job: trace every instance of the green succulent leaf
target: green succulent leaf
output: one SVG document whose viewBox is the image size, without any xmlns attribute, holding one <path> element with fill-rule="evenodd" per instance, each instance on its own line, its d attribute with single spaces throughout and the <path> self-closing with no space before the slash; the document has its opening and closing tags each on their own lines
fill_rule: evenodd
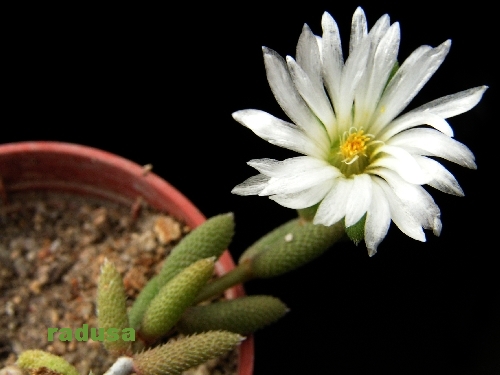
<svg viewBox="0 0 500 375">
<path fill-rule="evenodd" d="M 215 258 L 201 259 L 182 271 L 163 287 L 151 302 L 146 311 L 140 329 L 140 336 L 149 341 L 153 341 L 167 333 L 179 319 L 186 308 L 191 305 L 202 287 L 204 286 L 213 273 Z"/>
<path fill-rule="evenodd" d="M 138 296 L 129 313 L 130 322 L 132 327 L 136 328 L 138 327 L 149 304 L 158 293 L 160 289 L 181 271 L 198 260 L 212 257 L 219 258 L 222 253 L 229 245 L 234 234 L 234 215 L 230 213 L 214 216 L 196 228 L 179 242 L 167 258 L 160 273 L 148 283 Z"/>
<path fill-rule="evenodd" d="M 70 364 L 64 359 L 60 357 L 50 353 L 39 350 L 29 350 L 22 352 L 16 363 L 20 368 L 28 370 L 32 369 L 36 369 L 44 367 L 64 375 L 79 375 L 79 374 L 75 367 Z"/>
<path fill-rule="evenodd" d="M 278 299 L 270 296 L 250 296 L 228 301 L 223 301 L 203 306 L 195 306 L 187 309 L 178 323 L 177 328 L 183 333 L 189 334 L 194 333 L 204 332 L 212 330 L 224 330 L 245 335 L 252 333 L 278 320 L 288 312 L 287 306 Z"/>
<path fill-rule="evenodd" d="M 212 257 L 219 258 L 223 251 L 227 248 L 231 241 L 234 234 L 234 215 L 230 213 L 214 216 L 195 229 L 184 238 L 175 248 L 166 260 L 158 276 L 159 287 L 163 286 L 181 271 L 198 260 Z"/>
<path fill-rule="evenodd" d="M 321 225 L 316 225 L 301 219 L 296 219 L 284 224 L 259 240 L 248 249 L 242 256 L 239 261 L 240 264 L 247 261 L 251 262 L 252 272 L 253 276 L 261 278 L 265 278 L 277 276 L 295 269 L 307 263 L 316 258 L 327 250 L 344 235 L 344 225 L 342 221 L 329 227 Z"/>
<path fill-rule="evenodd" d="M 282 240 L 286 234 L 291 233 L 297 226 L 301 219 L 294 219 L 278 227 L 262 237 L 249 247 L 245 251 L 240 257 L 238 263 L 241 264 L 245 262 L 246 260 L 250 260 L 254 258 L 259 254 L 266 252 L 275 247 L 276 243 Z"/>
<path fill-rule="evenodd" d="M 106 259 L 101 268 L 101 274 L 98 282 L 97 301 L 97 308 L 98 324 L 99 328 L 103 328 L 107 332 L 109 328 L 117 329 L 119 333 L 125 328 L 129 328 L 129 324 L 126 306 L 126 292 L 120 275 L 113 264 Z M 109 352 L 117 355 L 126 353 L 130 346 L 130 342 L 125 341 L 118 335 L 117 339 L 113 340 L 107 337 L 103 343 L 105 347 Z"/>
<path fill-rule="evenodd" d="M 244 338 L 237 334 L 223 331 L 212 331 L 180 339 L 141 353 L 134 356 L 134 370 L 139 375 L 179 375 L 184 371 L 194 366 L 201 364 L 206 361 L 224 354 L 240 343 Z"/>
<path fill-rule="evenodd" d="M 139 294 L 133 304 L 128 314 L 129 319 L 131 327 L 135 329 L 139 329 L 140 324 L 146 310 L 150 303 L 158 293 L 159 289 L 158 276 L 154 276 L 145 286 Z"/>
</svg>

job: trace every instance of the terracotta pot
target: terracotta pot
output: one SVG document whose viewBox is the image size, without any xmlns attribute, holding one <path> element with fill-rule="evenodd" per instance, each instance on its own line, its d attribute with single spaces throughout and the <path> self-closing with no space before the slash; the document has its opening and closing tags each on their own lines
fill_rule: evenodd
<svg viewBox="0 0 500 375">
<path fill-rule="evenodd" d="M 0 145 L 0 183 L 3 183 L 3 191 L 8 193 L 13 192 L 40 189 L 75 193 L 80 195 L 98 197 L 124 204 L 130 205 L 140 196 L 152 207 L 168 213 L 193 228 L 201 224 L 206 220 L 202 213 L 183 195 L 166 181 L 153 173 L 145 173 L 142 167 L 137 164 L 116 155 L 100 150 L 80 145 L 55 142 L 20 142 Z M 239 347 L 239 375 L 251 375 L 253 371 L 253 362 L 254 356 L 253 339 L 250 335 Z M 234 263 L 229 253 L 225 251 L 216 264 L 216 269 L 220 276 L 235 267 Z M 227 290 L 226 297 L 235 298 L 245 294 L 241 285 Z"/>
</svg>

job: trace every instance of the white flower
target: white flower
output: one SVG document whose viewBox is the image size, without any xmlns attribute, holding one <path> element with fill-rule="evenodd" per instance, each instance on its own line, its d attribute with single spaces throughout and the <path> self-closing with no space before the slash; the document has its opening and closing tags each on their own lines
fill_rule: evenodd
<svg viewBox="0 0 500 375">
<path fill-rule="evenodd" d="M 468 111 L 478 103 L 487 87 L 478 87 L 440 98 L 397 117 L 409 103 L 442 63 L 450 48 L 450 39 L 434 49 L 426 45 L 418 48 L 398 67 L 397 56 L 400 39 L 400 31 L 398 22 L 391 24 L 388 15 L 382 16 L 368 33 L 364 11 L 358 7 L 353 16 L 348 57 L 344 63 L 338 28 L 333 18 L 325 12 L 322 19 L 323 36 L 318 38 L 305 24 L 298 42 L 295 60 L 289 56 L 284 60 L 273 50 L 263 47 L 267 78 L 277 101 L 293 123 L 286 122 L 262 111 L 250 109 L 232 113 L 235 119 L 268 142 L 306 155 L 280 161 L 269 159 L 250 160 L 248 164 L 261 172 L 233 188 L 234 194 L 267 196 L 285 207 L 301 209 L 320 203 L 314 218 L 314 223 L 329 226 L 344 218 L 346 228 L 354 225 L 366 214 L 364 239 L 370 256 L 376 253 L 376 249 L 387 233 L 391 220 L 408 236 L 425 242 L 423 229 L 432 229 L 437 236 L 441 230 L 440 210 L 432 198 L 421 185 L 426 184 L 444 192 L 461 196 L 463 192 L 452 174 L 432 157 L 439 157 L 475 170 L 474 154 L 464 145 L 453 139 L 453 131 L 445 119 Z"/>
</svg>

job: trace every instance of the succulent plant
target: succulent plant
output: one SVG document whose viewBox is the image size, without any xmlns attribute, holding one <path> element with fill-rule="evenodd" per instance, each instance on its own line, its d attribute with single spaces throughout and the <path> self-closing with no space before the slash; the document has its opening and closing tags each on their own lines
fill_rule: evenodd
<svg viewBox="0 0 500 375">
<path fill-rule="evenodd" d="M 204 298 L 200 293 L 214 273 L 214 265 L 216 260 L 228 246 L 234 234 L 234 220 L 232 214 L 221 214 L 210 219 L 183 238 L 167 258 L 160 272 L 144 288 L 128 312 L 126 306 L 126 294 L 121 276 L 112 263 L 106 260 L 102 266 L 98 286 L 97 301 L 98 329 L 103 336 L 103 344 L 110 355 L 117 359 L 106 375 L 125 375 L 131 373 L 142 375 L 174 375 L 223 354 L 237 346 L 244 339 L 242 335 L 251 333 L 281 318 L 289 310 L 279 299 L 268 296 L 252 296 L 230 301 L 212 301 L 210 305 L 196 306 L 199 301 L 216 295 L 224 290 L 217 289 Z M 20 355 L 17 364 L 21 369 L 26 369 L 33 373 L 76 375 L 78 371 L 62 358 L 39 350 L 27 350 Z M 171 339 L 164 342 L 176 332 L 189 335 Z"/>
</svg>

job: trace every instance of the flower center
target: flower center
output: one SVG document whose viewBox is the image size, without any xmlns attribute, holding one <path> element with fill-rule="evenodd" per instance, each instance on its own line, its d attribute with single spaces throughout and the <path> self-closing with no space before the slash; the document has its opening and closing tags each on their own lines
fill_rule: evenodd
<svg viewBox="0 0 500 375">
<path fill-rule="evenodd" d="M 330 152 L 327 160 L 331 165 L 336 167 L 347 177 L 357 174 L 364 173 L 365 169 L 369 166 L 372 152 L 371 146 L 384 142 L 375 139 L 374 135 L 370 134 L 366 134 L 362 128 L 359 129 L 352 127 L 350 130 L 345 132 L 336 142 L 332 142 Z"/>
<path fill-rule="evenodd" d="M 342 162 L 347 164 L 351 164 L 357 160 L 360 155 L 367 156 L 366 151 L 368 144 L 369 140 L 371 139 L 370 135 L 365 135 L 363 129 L 359 130 L 352 128 L 349 133 L 345 132 L 343 137 L 343 141 L 341 142 L 339 154 L 343 156 Z"/>
</svg>

